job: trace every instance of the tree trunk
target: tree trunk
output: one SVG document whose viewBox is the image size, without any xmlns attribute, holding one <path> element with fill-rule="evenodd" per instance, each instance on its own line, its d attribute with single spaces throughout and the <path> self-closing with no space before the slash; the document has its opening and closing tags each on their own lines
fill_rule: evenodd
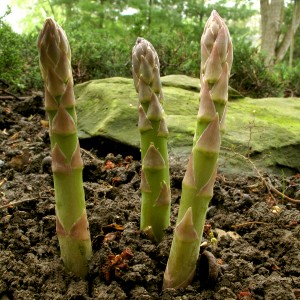
<svg viewBox="0 0 300 300">
<path fill-rule="evenodd" d="M 262 34 L 261 39 L 261 50 L 265 55 L 265 66 L 271 66 L 275 63 L 276 53 L 275 51 L 280 33 L 280 25 L 282 20 L 282 16 L 284 5 L 284 0 L 260 0 L 261 22 L 261 30 Z"/>
<path fill-rule="evenodd" d="M 292 46 L 292 41 L 293 43 L 294 36 L 300 24 L 300 2 L 299 0 L 295 0 L 293 13 L 292 22 L 281 43 L 276 52 L 276 63 L 282 61 L 290 46 Z"/>
<path fill-rule="evenodd" d="M 199 9 L 199 22 L 200 28 L 205 27 L 203 26 L 204 10 L 205 4 L 205 0 L 201 0 L 200 6 Z"/>
<path fill-rule="evenodd" d="M 289 55 L 289 68 L 292 68 L 293 64 L 293 60 L 294 44 L 294 36 L 291 36 L 290 50 Z"/>
<path fill-rule="evenodd" d="M 150 29 L 152 20 L 152 11 L 153 1 L 151 0 L 149 0 L 148 5 L 149 9 L 148 10 L 148 17 L 147 24 L 148 22 L 147 26 L 148 24 L 148 29 Z"/>
</svg>

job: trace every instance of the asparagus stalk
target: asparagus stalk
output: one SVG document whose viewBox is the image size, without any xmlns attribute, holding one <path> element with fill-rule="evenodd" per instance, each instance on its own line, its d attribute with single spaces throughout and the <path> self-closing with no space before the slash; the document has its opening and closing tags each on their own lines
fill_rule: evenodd
<svg viewBox="0 0 300 300">
<path fill-rule="evenodd" d="M 162 105 L 164 100 L 162 90 L 159 71 L 160 66 L 158 56 L 153 46 L 146 40 L 142 38 L 138 38 L 132 52 L 133 75 L 134 83 L 138 96 L 139 102 L 138 109 L 139 117 L 138 126 L 141 138 L 141 154 L 142 160 L 141 183 L 141 191 L 142 195 L 141 204 L 141 213 L 140 228 L 146 232 L 158 242 L 163 238 L 163 229 L 169 226 L 170 218 L 170 188 L 169 167 L 167 145 L 168 130 L 166 124 L 164 111 Z"/>
<path fill-rule="evenodd" d="M 73 80 L 71 66 L 71 53 L 69 43 L 65 33 L 61 27 L 51 18 L 47 18 L 41 31 L 38 38 L 38 47 L 39 51 L 40 67 L 45 87 L 45 106 L 49 119 L 49 132 L 51 144 L 52 156 L 52 166 L 54 182 L 56 205 L 56 230 L 60 246 L 61 256 L 65 265 L 68 270 L 81 277 L 86 277 L 88 270 L 88 262 L 92 253 L 88 221 L 85 206 L 85 200 L 82 177 L 83 163 L 80 153 L 80 148 L 77 133 L 77 124 L 75 106 L 75 99 L 73 89 Z"/>
<path fill-rule="evenodd" d="M 186 287 L 192 280 L 195 272 L 197 260 L 199 256 L 200 245 L 202 237 L 208 205 L 213 195 L 213 189 L 217 168 L 217 163 L 220 147 L 221 138 L 220 133 L 224 129 L 226 109 L 226 104 L 228 100 L 228 81 L 233 58 L 232 43 L 228 29 L 224 22 L 215 10 L 213 11 L 205 26 L 201 41 L 201 56 L 200 83 L 201 87 L 199 108 L 192 152 L 182 184 L 182 193 L 176 228 L 175 229 L 170 254 L 164 276 L 163 288 L 177 288 Z"/>
</svg>

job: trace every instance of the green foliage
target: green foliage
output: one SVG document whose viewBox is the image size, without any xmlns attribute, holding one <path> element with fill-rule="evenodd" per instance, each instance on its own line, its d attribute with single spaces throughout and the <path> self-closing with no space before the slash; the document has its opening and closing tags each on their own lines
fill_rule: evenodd
<svg viewBox="0 0 300 300">
<path fill-rule="evenodd" d="M 20 77 L 22 73 L 22 67 L 25 63 L 22 58 L 21 53 L 21 49 L 22 41 L 18 34 L 14 33 L 9 25 L 1 21 L 0 22 L 0 41 L 1 39 L 0 48 L 0 68 L 1 80 L 5 81 L 9 85 L 13 84 L 16 85 L 20 84 Z"/>
<path fill-rule="evenodd" d="M 149 39 L 152 44 L 156 45 L 157 50 L 160 61 L 161 69 L 161 75 L 163 76 L 173 74 L 183 74 L 196 77 L 199 77 L 199 72 L 200 56 L 199 52 L 200 44 L 198 40 L 194 41 L 191 41 L 188 36 L 184 35 L 183 33 L 179 33 L 171 35 L 168 33 L 163 33 L 157 34 L 153 33 L 145 34 L 144 37 Z"/>
<path fill-rule="evenodd" d="M 234 52 L 234 57 L 232 71 L 232 75 L 230 79 L 230 86 L 237 90 L 244 95 L 255 98 L 270 97 L 278 97 L 283 95 L 283 86 L 280 80 L 278 73 L 268 70 L 264 65 L 264 60 L 262 55 L 258 52 L 257 48 L 253 47 L 250 42 L 249 42 L 244 39 L 233 38 Z"/>
<path fill-rule="evenodd" d="M 13 32 L 10 27 L 2 22 L 0 24 L 0 64 L 1 78 L 8 82 L 14 89 L 42 88 L 42 85 L 38 69 L 38 61 L 36 47 L 36 27 L 41 27 L 46 16 L 53 16 L 65 30 L 71 45 L 73 73 L 75 84 L 86 80 L 118 76 L 131 77 L 131 50 L 138 36 L 144 37 L 154 45 L 160 58 L 161 68 L 161 75 L 180 74 L 199 77 L 200 51 L 200 37 L 206 20 L 213 9 L 217 10 L 227 22 L 233 39 L 235 54 L 233 69 L 230 85 L 246 96 L 255 97 L 280 96 L 286 91 L 286 95 L 299 94 L 299 88 L 297 82 L 299 66 L 293 69 L 286 68 L 285 64 L 276 66 L 275 70 L 266 70 L 262 63 L 263 59 L 259 53 L 258 49 L 252 46 L 258 29 L 254 29 L 250 18 L 260 13 L 253 8 L 254 0 L 236 0 L 233 6 L 228 5 L 228 0 L 221 0 L 213 4 L 206 0 L 167 0 L 163 1 L 153 0 L 101 0 L 101 6 L 98 1 L 78 0 L 73 1 L 67 0 L 35 0 L 36 4 L 33 9 L 28 9 L 31 5 L 31 0 L 14 0 L 13 3 L 29 10 L 28 14 L 23 23 L 26 34 L 19 35 Z M 294 62 L 299 61 L 299 51 L 300 35 L 295 35 Z M 286 5 L 287 20 L 290 20 L 292 15 L 292 5 Z"/>
<path fill-rule="evenodd" d="M 116 76 L 127 77 L 131 77 L 131 48 L 134 43 L 134 38 L 129 42 L 124 43 L 124 41 L 121 42 L 115 39 L 111 39 L 109 35 L 99 33 L 96 40 L 94 34 L 86 34 L 82 35 L 78 32 L 71 33 L 68 36 L 71 46 L 72 52 L 72 64 L 75 83 L 94 79 L 112 77 Z"/>
<path fill-rule="evenodd" d="M 21 36 L 22 40 L 21 56 L 25 63 L 23 66 L 23 71 L 20 80 L 23 85 L 23 90 L 27 90 L 31 89 L 38 90 L 42 89 L 43 83 L 40 74 L 38 60 L 38 53 L 36 48 L 37 36 L 36 34 L 31 34 L 25 35 L 25 34 Z"/>
<path fill-rule="evenodd" d="M 300 83 L 299 85 L 300 79 L 300 61 L 298 61 L 297 65 L 293 67 L 289 67 L 285 64 L 281 64 L 277 66 L 276 67 L 276 71 L 281 75 L 280 79 L 283 84 L 284 88 L 284 95 L 287 97 L 300 97 Z"/>
<path fill-rule="evenodd" d="M 26 35 L 20 35 L 14 32 L 9 25 L 2 21 L 0 21 L 0 72 L 1 80 L 7 83 L 11 91 L 26 90 L 34 88 L 39 90 L 42 86 L 42 82 L 39 74 L 38 65 L 38 60 L 36 48 L 36 36 Z"/>
</svg>

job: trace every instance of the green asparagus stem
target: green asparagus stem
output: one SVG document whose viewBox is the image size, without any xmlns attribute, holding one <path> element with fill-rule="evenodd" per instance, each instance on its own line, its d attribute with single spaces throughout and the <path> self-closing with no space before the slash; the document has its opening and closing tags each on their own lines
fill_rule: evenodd
<svg viewBox="0 0 300 300">
<path fill-rule="evenodd" d="M 88 262 L 92 253 L 89 229 L 85 206 L 85 201 L 82 176 L 83 164 L 80 153 L 80 149 L 77 132 L 75 105 L 75 99 L 73 89 L 73 80 L 71 66 L 71 53 L 69 44 L 64 31 L 52 18 L 47 18 L 41 31 L 38 40 L 38 45 L 41 71 L 45 86 L 45 106 L 49 119 L 49 132 L 51 144 L 52 156 L 52 166 L 54 182 L 56 205 L 56 229 L 60 246 L 62 258 L 67 269 L 71 271 L 78 276 L 85 277 L 88 271 Z"/>
<path fill-rule="evenodd" d="M 169 167 L 167 145 L 168 130 L 166 124 L 162 105 L 163 101 L 163 96 L 159 72 L 159 60 L 156 52 L 153 46 L 149 42 L 142 38 L 138 38 L 132 52 L 133 76 L 135 87 L 138 94 L 139 104 L 138 110 L 139 114 L 139 119 L 138 126 L 141 137 L 141 154 L 142 160 L 141 183 L 142 202 L 140 228 L 146 232 L 158 242 L 163 238 L 163 229 L 169 226 L 170 218 L 170 188 Z"/>
<path fill-rule="evenodd" d="M 213 11 L 205 26 L 201 41 L 201 69 L 200 82 L 201 88 L 199 109 L 197 119 L 197 124 L 195 133 L 192 153 L 189 160 L 186 172 L 182 185 L 182 193 L 178 217 L 173 239 L 169 258 L 164 276 L 164 281 L 163 288 L 180 288 L 185 287 L 192 281 L 195 271 L 198 258 L 208 205 L 213 195 L 213 190 L 217 169 L 217 162 L 219 154 L 221 139 L 220 132 L 224 130 L 225 122 L 226 104 L 228 100 L 228 81 L 233 58 L 231 38 L 227 27 L 216 11 Z"/>
</svg>

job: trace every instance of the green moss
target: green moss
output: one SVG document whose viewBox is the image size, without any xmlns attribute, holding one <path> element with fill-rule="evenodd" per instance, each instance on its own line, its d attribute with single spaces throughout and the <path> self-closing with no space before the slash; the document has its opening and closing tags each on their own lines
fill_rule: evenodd
<svg viewBox="0 0 300 300">
<path fill-rule="evenodd" d="M 299 150 L 300 140 L 300 117 L 299 113 L 300 105 L 299 98 L 273 98 L 257 99 L 245 98 L 229 102 L 227 112 L 226 131 L 222 139 L 223 147 L 235 148 L 243 154 L 250 152 L 256 154 L 252 157 L 257 159 L 258 166 L 266 167 L 285 166 L 300 170 L 300 160 Z M 139 147 L 139 133 L 137 127 L 138 118 L 137 107 L 137 98 L 132 79 L 115 77 L 87 82 L 76 86 L 75 91 L 77 98 L 77 105 L 79 136 L 83 138 L 100 135 L 117 140 L 121 142 Z M 181 75 L 162 76 L 163 89 L 165 98 L 164 107 L 167 115 L 166 119 L 170 134 L 169 139 L 169 147 L 172 153 L 186 157 L 191 150 L 196 123 L 195 119 L 198 110 L 199 92 L 196 87 L 200 85 L 198 79 Z M 236 159 L 227 159 L 234 154 L 223 150 L 221 166 L 225 166 L 227 171 L 239 172 L 241 170 L 247 171 L 250 167 Z"/>
</svg>

